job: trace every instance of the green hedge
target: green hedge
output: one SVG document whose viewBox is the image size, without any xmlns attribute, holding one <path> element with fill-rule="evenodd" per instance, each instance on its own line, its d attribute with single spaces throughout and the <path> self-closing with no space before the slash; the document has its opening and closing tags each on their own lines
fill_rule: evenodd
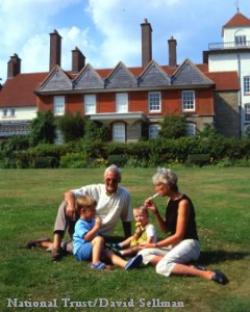
<svg viewBox="0 0 250 312">
<path fill-rule="evenodd" d="M 250 155 L 250 139 L 230 139 L 219 136 L 205 137 L 200 137 L 184 137 L 177 139 L 160 139 L 135 143 L 124 144 L 120 143 L 107 143 L 100 141 L 79 140 L 79 141 L 62 145 L 43 144 L 28 149 L 26 145 L 19 144 L 25 147 L 23 150 L 16 150 L 10 153 L 13 148 L 13 144 L 5 144 L 6 150 L 2 149 L 0 155 L 0 166 L 3 168 L 40 168 L 49 167 L 54 168 L 61 167 L 72 168 L 105 166 L 112 163 L 115 163 L 121 166 L 144 167 L 152 167 L 174 163 L 194 164 L 199 166 L 221 162 L 227 163 L 234 163 L 240 159 L 245 160 L 241 163 L 249 164 L 248 160 Z"/>
</svg>

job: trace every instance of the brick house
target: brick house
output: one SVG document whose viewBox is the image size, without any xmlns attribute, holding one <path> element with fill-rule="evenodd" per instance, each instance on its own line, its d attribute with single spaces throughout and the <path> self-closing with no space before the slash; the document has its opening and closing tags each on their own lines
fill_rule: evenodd
<svg viewBox="0 0 250 312">
<path fill-rule="evenodd" d="M 137 141 L 147 132 L 149 138 L 155 138 L 159 131 L 161 120 L 167 115 L 186 115 L 188 134 L 194 134 L 204 128 L 206 124 L 214 125 L 215 114 L 220 113 L 219 106 L 235 107 L 235 115 L 239 114 L 237 100 L 239 87 L 237 71 L 215 72 L 209 72 L 208 63 L 198 65 L 194 64 L 188 59 L 178 65 L 176 55 L 177 41 L 172 37 L 168 40 L 169 64 L 165 66 L 158 65 L 152 58 L 152 28 L 146 19 L 141 25 L 142 47 L 142 65 L 138 67 L 127 67 L 120 61 L 115 68 L 105 69 L 96 69 L 89 64 L 85 64 L 85 57 L 78 48 L 72 51 L 72 71 L 64 71 L 61 67 L 61 37 L 56 30 L 50 36 L 50 71 L 46 73 L 20 74 L 21 61 L 16 54 L 8 63 L 8 78 L 0 93 L 0 137 L 4 132 L 1 128 L 3 124 L 10 129 L 16 127 L 20 122 L 25 108 L 29 108 L 30 120 L 34 117 L 36 111 L 52 110 L 57 117 L 66 113 L 74 113 L 79 112 L 93 120 L 97 120 L 107 125 L 110 129 L 112 141 L 128 142 Z M 235 130 L 228 135 L 238 136 L 237 127 L 237 117 L 234 118 Z M 10 110 L 15 109 L 16 115 Z"/>
</svg>

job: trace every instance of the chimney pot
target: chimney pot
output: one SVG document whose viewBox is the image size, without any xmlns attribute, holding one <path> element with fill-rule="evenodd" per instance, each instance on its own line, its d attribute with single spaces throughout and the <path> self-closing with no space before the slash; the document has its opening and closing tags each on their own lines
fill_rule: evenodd
<svg viewBox="0 0 250 312">
<path fill-rule="evenodd" d="M 75 47 L 74 51 L 73 49 L 72 52 L 72 71 L 75 72 L 79 72 L 85 65 L 85 57 L 82 53 L 78 47 Z"/>
<path fill-rule="evenodd" d="M 55 65 L 61 66 L 61 37 L 57 30 L 53 30 L 55 31 L 52 33 L 50 33 L 50 64 L 49 69 L 51 70 L 53 69 Z"/>
<path fill-rule="evenodd" d="M 171 66 L 176 67 L 177 65 L 177 53 L 176 49 L 177 43 L 176 39 L 172 36 L 171 37 L 168 41 L 168 48 L 169 62 L 169 66 Z"/>
<path fill-rule="evenodd" d="M 7 78 L 11 78 L 19 74 L 20 74 L 21 70 L 21 60 L 17 54 L 15 53 L 12 57 L 11 55 L 9 62 L 8 60 L 7 73 Z"/>
<path fill-rule="evenodd" d="M 145 67 L 146 67 L 148 63 L 152 60 L 152 30 L 151 25 L 145 17 L 144 21 L 145 22 L 141 24 L 141 35 L 142 53 L 142 66 Z"/>
</svg>

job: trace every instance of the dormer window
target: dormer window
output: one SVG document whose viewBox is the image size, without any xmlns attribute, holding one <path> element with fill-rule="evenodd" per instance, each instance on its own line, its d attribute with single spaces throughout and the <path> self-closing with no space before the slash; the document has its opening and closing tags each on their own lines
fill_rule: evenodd
<svg viewBox="0 0 250 312">
<path fill-rule="evenodd" d="M 239 36 L 235 36 L 235 45 L 238 46 L 246 46 L 246 36 L 242 35 L 237 35 Z"/>
</svg>

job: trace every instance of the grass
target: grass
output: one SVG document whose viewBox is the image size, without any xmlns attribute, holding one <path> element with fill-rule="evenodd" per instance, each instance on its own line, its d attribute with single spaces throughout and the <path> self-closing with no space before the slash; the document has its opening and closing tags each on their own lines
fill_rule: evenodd
<svg viewBox="0 0 250 312">
<path fill-rule="evenodd" d="M 231 282 L 225 287 L 198 278 L 180 277 L 165 278 L 156 274 L 153 268 L 149 267 L 127 272 L 117 269 L 111 272 L 94 272 L 89 269 L 87 264 L 76 262 L 73 257 L 69 256 L 59 263 L 52 263 L 48 253 L 41 250 L 27 250 L 23 247 L 29 239 L 51 234 L 58 205 L 65 190 L 86 184 L 100 182 L 102 178 L 103 169 L 49 170 L 0 170 L 0 277 L 0 311 L 100 311 L 102 308 L 64 308 L 62 299 L 67 298 L 80 302 L 97 298 L 105 298 L 111 301 L 134 299 L 135 308 L 105 308 L 106 311 L 171 311 L 171 310 L 212 312 L 216 311 L 231 312 L 249 312 L 250 302 L 249 240 L 250 200 L 250 170 L 245 168 L 207 168 L 177 168 L 180 182 L 180 188 L 192 198 L 196 208 L 197 220 L 202 247 L 202 254 L 200 262 L 212 268 L 222 269 L 228 276 Z M 133 206 L 139 205 L 147 195 L 152 194 L 151 178 L 154 169 L 124 169 L 123 184 L 132 192 Z M 58 302 L 58 308 L 7 308 L 7 298 L 17 298 L 21 300 L 46 301 L 56 298 Z M 182 309 L 140 307 L 140 297 L 151 303 L 154 298 L 164 301 L 177 302 L 183 301 L 184 305 Z M 165 204 L 164 199 L 158 197 L 157 202 L 163 213 Z M 121 225 L 116 228 L 115 234 L 122 235 Z"/>
</svg>

